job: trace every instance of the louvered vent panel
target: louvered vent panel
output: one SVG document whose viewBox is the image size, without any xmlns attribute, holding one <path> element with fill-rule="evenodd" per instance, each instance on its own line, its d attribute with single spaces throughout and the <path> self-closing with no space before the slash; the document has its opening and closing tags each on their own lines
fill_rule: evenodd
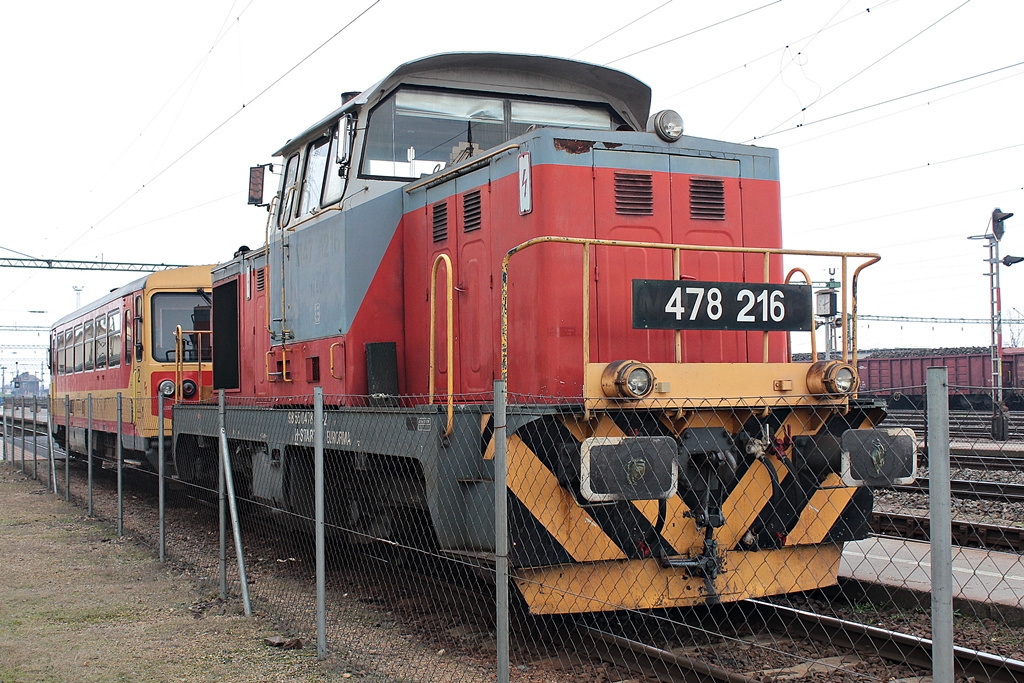
<svg viewBox="0 0 1024 683">
<path fill-rule="evenodd" d="M 257 291 L 264 291 L 265 285 L 265 269 L 260 268 L 255 271 L 256 273 L 256 285 Z"/>
<path fill-rule="evenodd" d="M 465 194 L 463 199 L 464 221 L 464 232 L 468 232 L 480 229 L 482 224 L 481 197 L 480 190 L 474 190 Z"/>
<path fill-rule="evenodd" d="M 653 182 L 651 174 L 616 172 L 614 177 L 616 213 L 622 215 L 653 216 Z"/>
<path fill-rule="evenodd" d="M 434 242 L 439 242 L 447 239 L 448 231 L 448 224 L 447 201 L 433 205 L 432 224 L 432 233 Z"/>
<path fill-rule="evenodd" d="M 690 211 L 691 219 L 716 220 L 725 220 L 725 212 L 724 181 L 720 179 L 691 177 L 690 182 Z"/>
</svg>

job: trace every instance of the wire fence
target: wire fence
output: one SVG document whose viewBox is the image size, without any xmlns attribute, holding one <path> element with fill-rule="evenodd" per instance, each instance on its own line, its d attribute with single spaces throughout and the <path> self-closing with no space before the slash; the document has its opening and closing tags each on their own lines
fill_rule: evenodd
<svg viewBox="0 0 1024 683">
<path fill-rule="evenodd" d="M 338 659 L 364 681 L 613 681 L 686 680 L 892 680 L 923 674 L 975 676 L 977 680 L 1024 680 L 1024 466 L 1019 413 L 995 413 L 990 406 L 950 413 L 948 399 L 975 391 L 934 380 L 913 408 L 890 412 L 891 390 L 825 405 L 808 397 L 724 399 L 677 404 L 597 405 L 497 392 L 494 396 L 454 397 L 451 409 L 420 397 L 316 396 L 316 400 L 168 404 L 164 440 L 133 425 L 138 405 L 117 397 L 39 405 L 8 402 L 4 412 L 4 460 L 12 467 L 147 545 L 195 577 L 203 588 L 198 611 L 229 603 L 273 615 L 319 654 Z M 37 420 L 57 442 L 30 436 Z M 1002 421 L 1004 440 L 992 439 L 995 419 Z"/>
</svg>

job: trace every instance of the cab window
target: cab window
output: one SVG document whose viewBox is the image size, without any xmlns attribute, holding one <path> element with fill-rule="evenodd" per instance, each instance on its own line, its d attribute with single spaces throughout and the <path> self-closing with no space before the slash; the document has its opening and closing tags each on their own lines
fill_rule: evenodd
<svg viewBox="0 0 1024 683">
<path fill-rule="evenodd" d="M 314 213 L 319 204 L 324 186 L 325 174 L 328 164 L 328 157 L 330 149 L 330 137 L 325 136 L 307 146 L 305 169 L 300 196 L 299 217 L 306 216 Z"/>
<path fill-rule="evenodd" d="M 284 194 L 280 203 L 278 222 L 279 227 L 286 227 L 290 221 L 293 208 L 295 195 L 297 191 L 296 182 L 299 164 L 299 154 L 293 154 L 286 163 L 284 187 Z"/>
</svg>

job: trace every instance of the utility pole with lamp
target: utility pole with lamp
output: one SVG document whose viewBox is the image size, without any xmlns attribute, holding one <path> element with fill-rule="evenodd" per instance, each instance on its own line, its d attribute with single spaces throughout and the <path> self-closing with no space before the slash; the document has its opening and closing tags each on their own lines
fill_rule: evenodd
<svg viewBox="0 0 1024 683">
<path fill-rule="evenodd" d="M 999 208 L 995 208 L 991 214 L 990 229 L 982 235 L 971 236 L 967 239 L 986 239 L 990 257 L 986 261 L 989 265 L 990 295 L 992 390 L 993 413 L 992 426 L 992 436 L 994 440 L 1005 441 L 1007 437 L 1007 414 L 1003 404 L 1001 295 L 999 275 L 999 267 L 1000 263 L 1008 267 L 1017 263 L 1024 261 L 1024 257 L 1012 256 L 1008 255 L 1000 259 L 999 254 L 999 243 L 1005 232 L 1004 221 L 1013 216 L 1011 212 L 1004 212 Z"/>
</svg>

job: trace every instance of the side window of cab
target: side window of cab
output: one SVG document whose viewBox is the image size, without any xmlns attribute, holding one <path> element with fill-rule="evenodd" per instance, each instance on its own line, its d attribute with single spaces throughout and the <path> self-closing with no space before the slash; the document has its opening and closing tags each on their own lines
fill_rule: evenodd
<svg viewBox="0 0 1024 683">
<path fill-rule="evenodd" d="M 298 190 L 296 186 L 296 181 L 298 176 L 299 160 L 299 155 L 297 153 L 290 156 L 286 163 L 284 187 L 284 195 L 280 203 L 278 219 L 278 227 L 283 228 L 289 224 L 295 203 L 295 196 Z"/>
</svg>

